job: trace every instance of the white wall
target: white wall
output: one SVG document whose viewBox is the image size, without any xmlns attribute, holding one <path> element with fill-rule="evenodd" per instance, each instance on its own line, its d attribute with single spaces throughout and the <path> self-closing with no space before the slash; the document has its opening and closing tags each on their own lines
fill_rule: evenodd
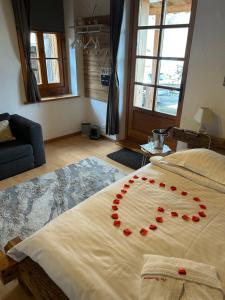
<svg viewBox="0 0 225 300">
<path fill-rule="evenodd" d="M 5 112 L 16 113 L 41 123 L 43 128 L 44 138 L 48 139 L 72 133 L 80 130 L 80 124 L 83 119 L 84 109 L 83 100 L 80 98 L 76 98 L 67 100 L 44 103 L 36 104 L 30 104 L 24 105 L 25 97 L 24 89 L 21 72 L 21 69 L 17 39 L 13 14 L 11 6 L 11 1 L 7 0 L 0 0 L 0 113 Z"/>
<path fill-rule="evenodd" d="M 225 74 L 225 0 L 199 0 L 192 46 L 186 90 L 182 115 L 181 122 L 181 127 L 197 130 L 199 128 L 198 124 L 193 120 L 193 117 L 198 108 L 202 106 L 207 106 L 211 108 L 218 117 L 213 133 L 219 136 L 225 137 L 225 87 L 222 85 Z"/>
</svg>

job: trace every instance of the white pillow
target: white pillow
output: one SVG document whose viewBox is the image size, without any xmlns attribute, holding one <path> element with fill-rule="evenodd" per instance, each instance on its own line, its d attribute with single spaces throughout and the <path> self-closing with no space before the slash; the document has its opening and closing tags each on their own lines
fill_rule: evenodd
<svg viewBox="0 0 225 300">
<path fill-rule="evenodd" d="M 225 156 L 217 153 L 211 150 L 201 148 L 199 149 L 192 149 L 184 151 L 177 152 L 170 155 L 164 158 L 164 161 L 172 165 L 179 166 L 183 167 L 196 173 L 206 177 L 219 183 L 225 185 Z"/>
</svg>

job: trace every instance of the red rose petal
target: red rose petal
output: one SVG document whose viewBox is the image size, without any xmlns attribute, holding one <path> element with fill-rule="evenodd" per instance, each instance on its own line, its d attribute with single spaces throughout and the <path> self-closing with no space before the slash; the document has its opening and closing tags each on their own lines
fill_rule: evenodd
<svg viewBox="0 0 225 300">
<path fill-rule="evenodd" d="M 182 275 L 186 275 L 186 270 L 183 268 L 179 268 L 178 271 L 179 274 Z"/>
<path fill-rule="evenodd" d="M 133 184 L 134 182 L 135 181 L 131 179 L 130 178 L 129 183 Z"/>
<path fill-rule="evenodd" d="M 181 193 L 182 196 L 187 196 L 189 194 L 187 192 L 183 191 Z"/>
<path fill-rule="evenodd" d="M 122 199 L 124 197 L 120 194 L 118 194 L 115 196 L 119 199 Z"/>
<path fill-rule="evenodd" d="M 120 204 L 120 200 L 116 199 L 113 201 L 113 204 L 117 204 L 116 205 Z"/>
<path fill-rule="evenodd" d="M 115 205 L 113 205 L 112 207 L 112 211 L 113 209 L 114 211 L 118 210 L 118 207 Z"/>
<path fill-rule="evenodd" d="M 206 209 L 207 209 L 205 205 L 201 204 L 199 206 L 200 208 L 205 210 Z"/>
<path fill-rule="evenodd" d="M 128 236 L 132 234 L 132 231 L 128 228 L 126 229 L 124 229 L 123 232 L 125 236 Z"/>
<path fill-rule="evenodd" d="M 158 218 L 157 216 L 155 220 L 159 223 L 163 223 L 163 218 L 158 216 Z"/>
<path fill-rule="evenodd" d="M 121 223 L 121 221 L 117 220 L 115 220 L 113 224 L 114 224 L 115 227 L 120 227 Z"/>
<path fill-rule="evenodd" d="M 129 188 L 130 186 L 131 185 L 125 184 L 124 183 L 124 188 Z"/>
<path fill-rule="evenodd" d="M 145 181 L 147 180 L 147 177 L 142 177 L 142 180 Z"/>
<path fill-rule="evenodd" d="M 148 181 L 150 182 L 148 183 L 154 184 L 156 182 L 154 181 L 156 180 L 152 179 Z"/>
<path fill-rule="evenodd" d="M 157 226 L 153 224 L 152 223 L 149 227 L 150 230 L 156 230 L 157 228 Z"/>
<path fill-rule="evenodd" d="M 178 213 L 173 211 L 172 213 L 171 211 L 171 216 L 174 217 L 178 217 Z"/>
<path fill-rule="evenodd" d="M 192 221 L 195 222 L 199 222 L 200 218 L 199 220 L 199 217 L 195 216 L 192 216 Z"/>
<path fill-rule="evenodd" d="M 117 213 L 113 213 L 111 216 L 112 219 L 118 219 L 119 217 Z"/>
<path fill-rule="evenodd" d="M 140 177 L 136 175 L 133 176 L 134 179 L 138 179 Z"/>
<path fill-rule="evenodd" d="M 158 207 L 158 212 L 164 212 L 165 211 L 164 208 L 160 207 Z"/>
<path fill-rule="evenodd" d="M 201 201 L 199 197 L 194 197 L 193 200 L 197 202 L 200 202 Z"/>
<path fill-rule="evenodd" d="M 178 189 L 174 186 L 172 186 L 169 188 L 173 191 L 176 191 Z"/>
<path fill-rule="evenodd" d="M 189 221 L 190 219 L 190 217 L 189 216 L 185 214 L 185 215 L 182 216 L 182 219 L 186 221 Z"/>
<path fill-rule="evenodd" d="M 201 211 L 198 213 L 200 217 L 206 217 L 206 215 L 204 211 Z"/>
<path fill-rule="evenodd" d="M 121 193 L 126 194 L 127 192 L 127 191 L 123 189 L 122 188 Z"/>
<path fill-rule="evenodd" d="M 140 234 L 143 236 L 146 236 L 148 234 L 148 230 L 147 230 L 143 228 L 140 230 Z"/>
<path fill-rule="evenodd" d="M 159 186 L 164 188 L 166 186 L 165 183 L 160 183 Z"/>
</svg>

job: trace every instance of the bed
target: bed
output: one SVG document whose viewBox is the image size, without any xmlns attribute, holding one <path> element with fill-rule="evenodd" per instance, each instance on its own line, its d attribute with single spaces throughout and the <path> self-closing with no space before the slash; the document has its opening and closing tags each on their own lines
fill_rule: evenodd
<svg viewBox="0 0 225 300">
<path fill-rule="evenodd" d="M 5 268 L 0 269 L 3 280 L 7 282 L 16 277 L 34 294 L 37 299 L 66 299 L 93 300 L 102 299 L 129 300 L 138 299 L 140 292 L 140 275 L 143 264 L 144 255 L 151 254 L 188 259 L 215 266 L 221 280 L 222 285 L 225 290 L 225 187 L 223 183 L 225 171 L 217 176 L 215 180 L 186 168 L 184 165 L 176 165 L 174 161 L 170 162 L 161 157 L 154 157 L 151 163 L 101 191 L 57 218 L 35 234 L 20 243 L 18 239 L 7 246 L 8 257 L 4 257 L 5 261 Z M 209 160 L 212 167 L 212 174 L 217 172 L 217 168 L 225 170 L 223 162 L 216 165 Z M 14 243 L 18 245 L 9 250 Z M 207 172 L 207 158 L 202 165 L 206 164 Z"/>
</svg>

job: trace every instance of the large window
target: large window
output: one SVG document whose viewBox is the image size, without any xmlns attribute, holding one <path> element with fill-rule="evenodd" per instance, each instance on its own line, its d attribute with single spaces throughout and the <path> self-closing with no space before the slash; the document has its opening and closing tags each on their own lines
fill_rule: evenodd
<svg viewBox="0 0 225 300">
<path fill-rule="evenodd" d="M 134 91 L 133 106 L 144 109 L 173 116 L 177 116 L 179 106 L 185 82 L 185 69 L 187 65 L 187 50 L 189 46 L 188 37 L 189 31 L 191 27 L 190 21 L 192 6 L 192 0 L 140 0 L 137 29 L 136 30 L 136 39 L 137 43 L 135 57 Z"/>
<path fill-rule="evenodd" d="M 31 32 L 30 36 L 31 42 L 31 63 L 33 71 L 34 71 L 39 88 L 42 97 L 46 97 L 55 96 L 66 94 L 69 92 L 68 88 L 66 63 L 65 56 L 65 51 L 64 34 L 60 33 Z"/>
</svg>

